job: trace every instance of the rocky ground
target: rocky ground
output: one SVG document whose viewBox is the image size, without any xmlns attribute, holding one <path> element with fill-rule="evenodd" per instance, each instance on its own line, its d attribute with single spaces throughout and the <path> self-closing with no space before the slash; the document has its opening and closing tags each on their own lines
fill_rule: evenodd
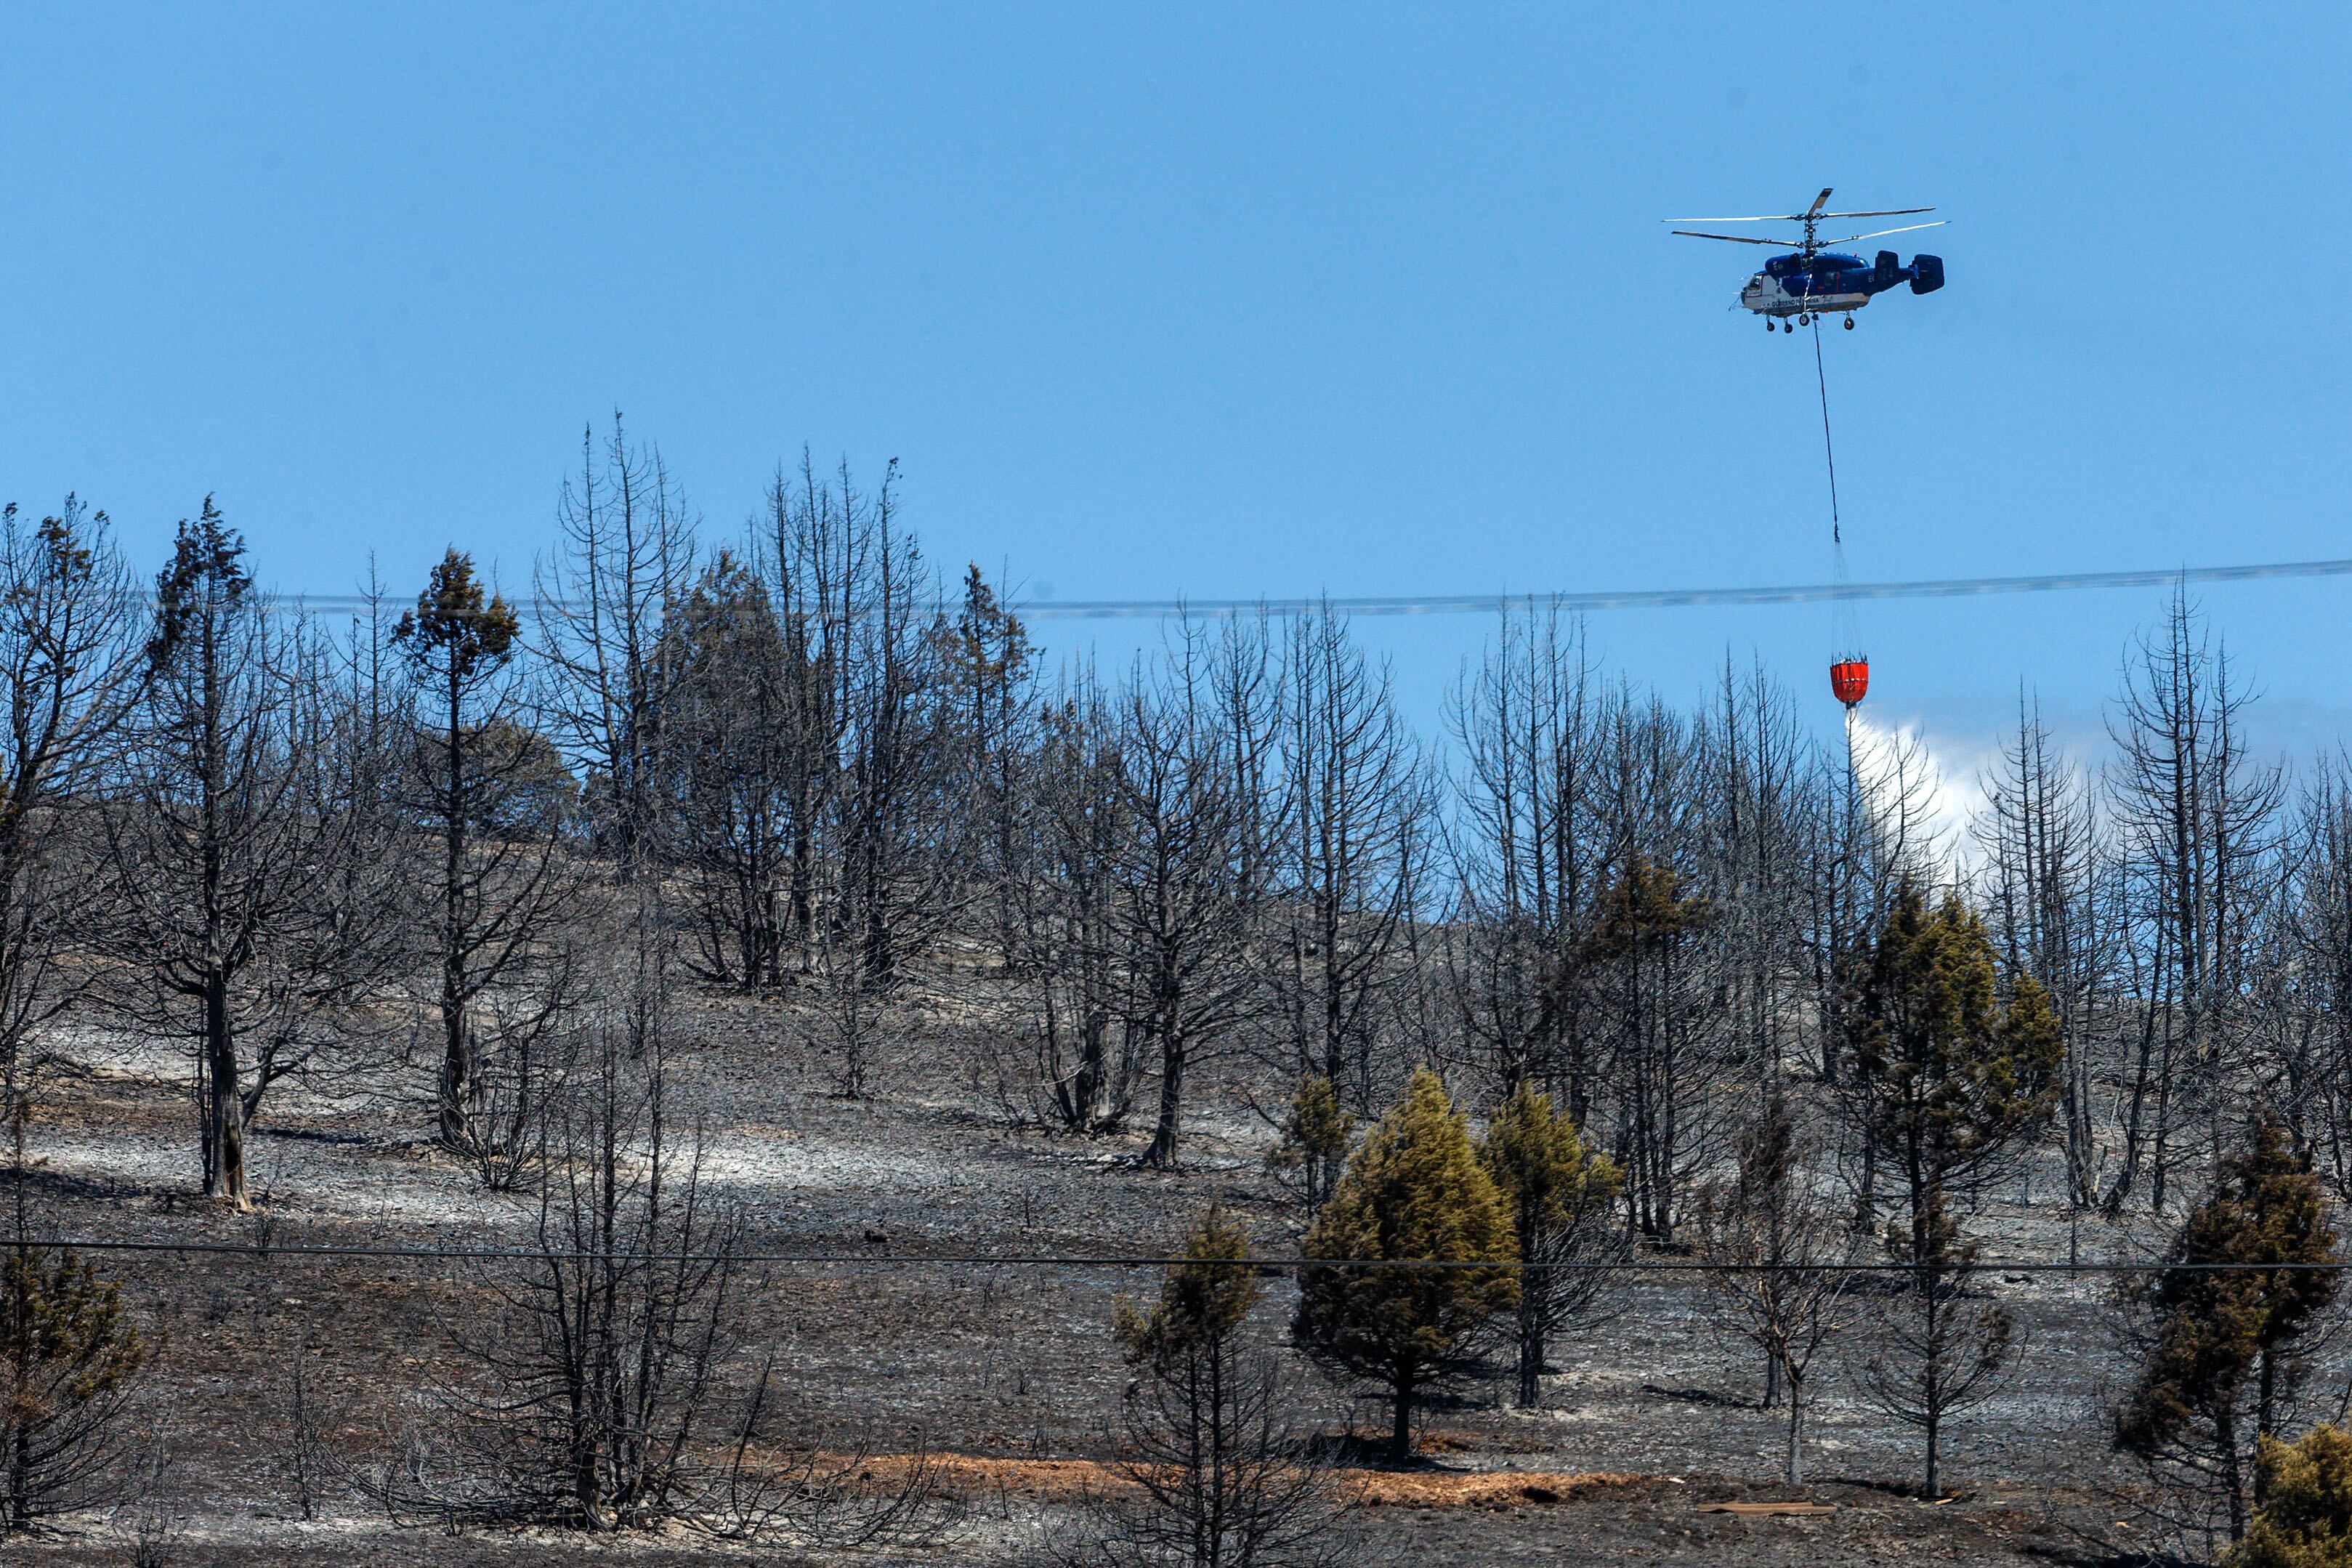
<svg viewBox="0 0 2352 1568">
<path fill-rule="evenodd" d="M 754 1282 L 755 1354 L 772 1358 L 801 1440 L 822 1450 L 942 1454 L 943 1523 L 929 1541 L 856 1552 L 854 1561 L 1017 1563 L 1105 1458 L 1127 1375 L 1107 1331 L 1117 1298 L 1151 1288 L 1148 1270 L 887 1261 L 930 1255 L 1144 1255 L 1167 1247 L 1213 1195 L 1247 1215 L 1269 1251 L 1292 1244 L 1297 1217 L 1261 1170 L 1266 1132 L 1234 1085 L 1208 1085 L 1180 1173 L 1138 1170 L 1131 1142 L 1058 1139 L 1009 1126 L 970 1043 L 937 1028 L 906 1039 L 876 1099 L 845 1102 L 761 1016 L 712 1002 L 676 1071 L 682 1123 L 700 1121 L 705 1178 L 741 1209 L 761 1249 L 854 1255 L 859 1262 L 762 1268 Z M 1864 1404 L 1857 1375 L 1869 1339 L 1851 1335 L 1821 1374 L 1808 1487 L 1780 1485 L 1782 1412 L 1759 1406 L 1759 1364 L 1696 1275 L 1644 1276 L 1616 1291 L 1604 1315 L 1561 1343 L 1540 1411 L 1509 1410 L 1489 1386 L 1432 1411 L 1425 1467 L 1407 1475 L 1367 1472 L 1355 1526 L 1363 1561 L 1819 1563 L 2147 1561 L 2143 1476 L 2109 1455 L 2102 1414 L 2116 1378 L 2105 1279 L 2013 1273 L 1990 1281 L 2025 1331 L 2014 1375 L 1952 1433 L 1946 1501 L 1918 1500 L 1916 1436 Z M 344 1475 L 394 1462 L 406 1434 L 431 1429 L 435 1381 L 463 1377 L 450 1343 L 487 1305 L 481 1268 L 419 1258 L 252 1258 L 163 1251 L 109 1258 L 160 1348 L 142 1415 L 171 1461 L 149 1504 L 9 1549 L 27 1562 L 131 1563 L 140 1533 L 169 1539 L 172 1563 L 686 1563 L 796 1560 L 677 1535 L 588 1540 L 558 1532 L 448 1534 L 388 1521 L 330 1474 L 302 1520 L 291 1411 L 297 1360 L 310 1426 Z M 66 1035 L 28 1138 L 34 1229 L 161 1243 L 474 1245 L 515 1236 L 525 1213 L 420 1139 L 427 1074 L 386 1063 L 283 1093 L 255 1136 L 256 1215 L 231 1215 L 194 1200 L 194 1138 L 183 1061 L 89 1029 Z M 2010 1258 L 2105 1257 L 2148 1241 L 2089 1226 L 2070 1238 L 2047 1181 L 1977 1216 L 1989 1252 Z M 1299 1367 L 1298 1418 L 1336 1431 L 1371 1414 Z M 1834 1504 L 1807 1517 L 1748 1517 L 1704 1510 L 1737 1499 Z M 1287 1287 L 1270 1281 L 1260 1331 L 1278 1342 Z"/>
</svg>

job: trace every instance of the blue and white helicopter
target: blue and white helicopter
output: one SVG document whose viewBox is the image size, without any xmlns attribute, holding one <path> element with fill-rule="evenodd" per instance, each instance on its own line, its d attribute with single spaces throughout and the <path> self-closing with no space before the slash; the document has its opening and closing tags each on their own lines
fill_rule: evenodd
<svg viewBox="0 0 2352 1568">
<path fill-rule="evenodd" d="M 1823 211 L 1832 191 L 1825 187 L 1806 213 L 1738 217 L 1669 219 L 1664 221 L 1738 224 L 1790 222 L 1803 225 L 1802 240 L 1743 237 L 1676 229 L 1675 235 L 1786 248 L 1790 253 L 1773 257 L 1746 283 L 1737 303 L 1765 317 L 1768 331 L 1782 326 L 1791 332 L 1821 313 L 1855 311 L 1868 304 L 1872 297 L 1907 281 L 1916 295 L 1941 289 L 1946 279 L 1940 257 L 1917 254 L 1906 268 L 1895 251 L 1879 250 L 1873 263 L 1858 256 L 1828 250 L 1827 247 L 1944 225 L 1944 220 L 1824 240 L 1817 239 L 1817 227 L 1823 221 L 1931 212 L 1933 207 L 1843 213 Z M 1849 312 L 1843 322 L 1851 331 L 1855 321 Z"/>
</svg>

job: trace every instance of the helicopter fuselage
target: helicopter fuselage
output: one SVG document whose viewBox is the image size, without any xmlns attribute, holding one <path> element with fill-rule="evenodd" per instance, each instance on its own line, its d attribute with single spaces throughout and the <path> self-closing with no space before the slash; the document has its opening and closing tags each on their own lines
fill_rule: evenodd
<svg viewBox="0 0 2352 1568">
<path fill-rule="evenodd" d="M 1738 302 L 1749 310 L 1775 319 L 1811 313 L 1851 311 L 1863 308 L 1876 295 L 1907 281 L 1915 293 L 1929 292 L 1942 285 L 1942 261 L 1935 257 L 1916 257 L 1909 267 L 1903 266 L 1894 251 L 1878 252 L 1874 264 L 1853 255 L 1823 251 L 1807 253 L 1800 251 L 1774 257 L 1744 286 Z"/>
</svg>

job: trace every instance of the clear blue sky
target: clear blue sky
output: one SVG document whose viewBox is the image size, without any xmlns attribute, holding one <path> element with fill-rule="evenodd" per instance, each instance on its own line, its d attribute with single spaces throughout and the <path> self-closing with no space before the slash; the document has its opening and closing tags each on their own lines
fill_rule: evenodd
<svg viewBox="0 0 2352 1568">
<path fill-rule="evenodd" d="M 583 426 L 619 410 L 667 456 L 719 537 L 738 528 L 779 458 L 901 459 L 907 515 L 950 570 L 972 558 L 1060 597 L 1454 592 L 1820 581 L 1829 563 L 1811 349 L 1727 309 L 1757 253 L 1666 237 L 1663 216 L 1786 209 L 1833 184 L 1839 206 L 1937 205 L 1952 226 L 1889 242 L 1948 258 L 1945 292 L 1885 297 L 1826 342 L 1856 577 L 1994 574 L 2349 555 L 2352 11 L 2341 6 L 1866 6 L 1800 28 L 1788 7 L 418 6 L 14 6 L 0 27 L 0 494 L 45 508 L 70 489 L 111 511 L 144 568 L 208 490 L 251 541 L 257 571 L 280 588 L 347 592 L 371 556 L 404 592 L 451 541 L 524 582 Z M 2125 638 L 2162 600 L 2147 592 L 1865 606 L 1879 715 L 1919 723 L 1957 758 L 1984 744 L 2027 677 L 2074 731 L 2092 733 Z M 2267 693 L 2268 733 L 2297 750 L 2333 736 L 2349 712 L 2343 582 L 2214 589 L 2206 603 Z M 1616 665 L 1685 698 L 1728 648 L 1784 671 L 1827 725 L 1827 614 L 1806 608 L 1599 616 L 1593 641 Z M 1398 659 L 1419 714 L 1489 628 L 1477 618 L 1366 624 Z M 1066 652 L 1095 631 L 1051 621 L 1045 639 Z"/>
</svg>

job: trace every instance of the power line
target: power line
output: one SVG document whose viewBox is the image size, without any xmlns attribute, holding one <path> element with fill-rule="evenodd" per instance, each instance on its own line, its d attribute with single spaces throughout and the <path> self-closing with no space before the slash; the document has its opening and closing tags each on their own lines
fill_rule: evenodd
<svg viewBox="0 0 2352 1568">
<path fill-rule="evenodd" d="M 1206 1260 L 1179 1256 L 946 1253 L 942 1254 L 807 1252 L 598 1252 L 586 1249 L 337 1244 L 273 1244 L 29 1237 L 0 1239 L 0 1248 L 141 1254 L 192 1254 L 273 1259 L 311 1258 L 413 1260 L 582 1262 L 615 1259 L 634 1264 L 730 1264 L 745 1267 L 1166 1268 L 1208 1262 L 1278 1272 L 1314 1268 L 1519 1270 L 1530 1267 L 1578 1273 L 1912 1274 L 1921 1266 L 1897 1260 L 1839 1263 L 1751 1263 L 1659 1259 L 1534 1265 L 1476 1259 L 1255 1258 Z M 2253 1263 L 1977 1261 L 1968 1267 L 1974 1273 L 2105 1275 L 2177 1271 L 2195 1273 L 2324 1271 L 2347 1268 L 2343 1262 L 2266 1262 Z"/>
<path fill-rule="evenodd" d="M 1328 609 L 1353 615 L 1414 615 L 1553 608 L 1576 611 L 1823 602 L 1843 598 L 1951 597 L 2052 591 L 2121 588 L 2277 578 L 2352 575 L 2352 559 L 2242 565 L 1777 586 L 1455 595 L 1381 596 L 1269 600 L 1048 601 L 1019 606 L 1022 615 L 1082 617 L 1167 616 L 1186 612 L 1211 616 L 1255 613 L 1262 606 L 1270 614 L 1286 616 Z"/>
<path fill-rule="evenodd" d="M 2352 558 L 2231 565 L 1764 586 L 1437 595 L 1432 595 L 1194 599 L 1031 600 L 1011 606 L 1024 618 L 1115 619 L 1191 616 L 1212 619 L 1258 614 L 1285 617 L 1326 611 L 1351 616 L 1412 616 L 1556 609 L 1568 612 L 1814 603 L 1840 600 L 1956 597 L 2352 575 Z M 325 614 L 362 613 L 372 601 L 355 595 L 282 594 L 272 596 L 278 605 Z M 578 607 L 569 601 L 531 598 L 511 601 L 517 609 L 541 616 Z M 406 601 L 389 595 L 381 604 L 389 612 L 404 607 Z"/>
</svg>

